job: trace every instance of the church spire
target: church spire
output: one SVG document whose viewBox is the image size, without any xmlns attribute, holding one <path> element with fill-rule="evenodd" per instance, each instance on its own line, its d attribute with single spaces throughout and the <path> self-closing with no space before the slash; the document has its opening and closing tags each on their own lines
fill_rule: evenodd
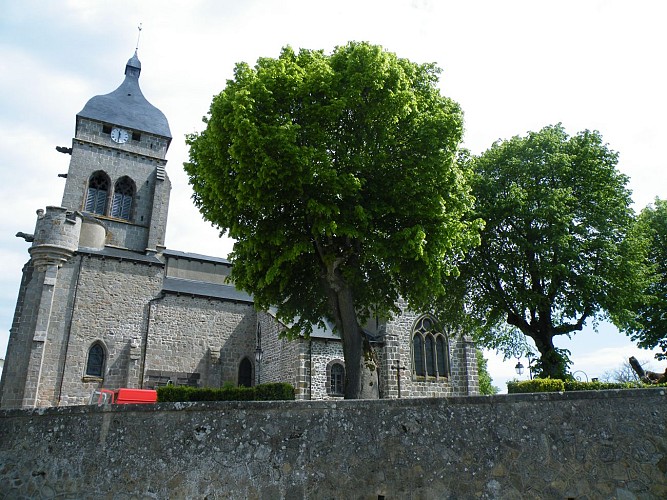
<svg viewBox="0 0 667 500">
<path fill-rule="evenodd" d="M 141 70 L 141 64 L 138 58 L 137 54 L 137 50 L 135 49 L 134 55 L 129 59 L 126 65 L 125 71 L 125 75 L 137 78 L 139 77 Z"/>
<path fill-rule="evenodd" d="M 128 61 L 126 65 L 125 74 L 127 76 L 132 76 L 138 78 L 140 74 L 141 70 L 141 64 L 137 56 L 142 26 L 141 22 L 138 27 L 138 34 L 136 46 L 134 54 Z"/>
</svg>

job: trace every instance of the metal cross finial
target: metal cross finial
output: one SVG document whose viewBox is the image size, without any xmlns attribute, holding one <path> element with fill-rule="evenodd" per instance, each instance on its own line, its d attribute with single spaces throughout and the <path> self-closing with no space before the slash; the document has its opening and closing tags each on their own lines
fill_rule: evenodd
<svg viewBox="0 0 667 500">
<path fill-rule="evenodd" d="M 142 24 L 141 22 L 137 28 L 138 30 L 138 35 L 137 40 L 136 47 L 135 51 L 138 51 L 139 44 L 141 32 L 142 30 Z"/>
</svg>

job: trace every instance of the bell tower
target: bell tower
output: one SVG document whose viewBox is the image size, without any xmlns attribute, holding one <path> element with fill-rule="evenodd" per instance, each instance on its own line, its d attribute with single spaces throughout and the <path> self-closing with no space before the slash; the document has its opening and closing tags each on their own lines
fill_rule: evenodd
<svg viewBox="0 0 667 500">
<path fill-rule="evenodd" d="M 92 97 L 76 116 L 75 134 L 71 148 L 58 147 L 58 151 L 71 155 L 61 206 L 50 206 L 38 210 L 34 234 L 17 233 L 29 243 L 30 260 L 25 264 L 9 341 L 6 361 L 0 382 L 0 408 L 68 405 L 71 394 L 79 404 L 85 395 L 104 381 L 115 384 L 139 383 L 137 363 L 145 302 L 160 291 L 164 263 L 159 255 L 164 248 L 170 185 L 165 169 L 171 134 L 165 115 L 145 99 L 139 86 L 141 64 L 135 52 L 126 64 L 124 81 L 112 93 Z M 115 366 L 107 370 L 107 378 L 89 367 L 91 344 Z M 135 292 L 132 301 L 123 302 L 130 288 Z M 102 307 L 107 307 L 108 317 L 97 318 Z M 138 273 L 135 263 L 145 265 Z"/>
<path fill-rule="evenodd" d="M 165 156 L 172 139 L 168 122 L 164 114 L 145 99 L 139 85 L 141 64 L 135 52 L 125 66 L 125 78 L 119 87 L 111 93 L 92 97 L 76 116 L 75 136 L 72 141 L 71 158 L 62 201 L 62 207 L 94 216 L 106 229 L 104 245 L 140 252 L 154 253 L 164 246 L 170 187 L 170 183 L 165 170 L 166 162 Z"/>
</svg>

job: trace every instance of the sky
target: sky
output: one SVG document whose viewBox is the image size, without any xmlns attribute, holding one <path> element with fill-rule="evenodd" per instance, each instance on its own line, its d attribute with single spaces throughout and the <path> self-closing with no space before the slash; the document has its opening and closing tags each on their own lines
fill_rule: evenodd
<svg viewBox="0 0 667 500">
<path fill-rule="evenodd" d="M 110 93 L 122 83 L 125 64 L 134 52 L 141 24 L 138 55 L 142 63 L 140 84 L 145 97 L 167 115 L 173 138 L 166 164 L 172 185 L 166 245 L 171 249 L 225 257 L 233 245 L 199 215 L 191 200 L 191 191 L 181 165 L 189 158 L 184 135 L 201 130 L 212 98 L 223 89 L 237 62 L 253 63 L 260 57 L 277 57 L 282 47 L 331 50 L 352 40 L 371 42 L 417 63 L 434 62 L 443 70 L 439 84 L 442 94 L 458 101 L 465 113 L 464 146 L 478 155 L 494 142 L 560 122 L 571 135 L 585 129 L 598 130 L 613 150 L 620 152 L 619 170 L 628 176 L 637 212 L 658 197 L 667 198 L 664 146 L 667 135 L 667 53 L 667 1 L 559 0 L 555 1 L 319 0 L 178 0 L 73 0 L 67 1 L 3 0 L 0 18 L 0 201 L 5 217 L 0 218 L 0 257 L 5 271 L 0 275 L 0 357 L 4 357 L 23 266 L 28 259 L 28 243 L 14 236 L 17 232 L 33 233 L 37 209 L 60 204 L 65 181 L 56 175 L 67 171 L 70 156 L 56 152 L 55 146 L 71 146 L 76 115 L 91 96 Z M 556 346 L 571 350 L 572 368 L 583 378 L 600 377 L 634 355 L 655 370 L 665 368 L 649 351 L 637 349 L 631 341 L 606 323 L 596 333 L 589 327 L 571 338 L 556 338 Z M 512 378 L 517 360 L 486 352 L 494 384 L 506 391 L 505 381 Z"/>
</svg>

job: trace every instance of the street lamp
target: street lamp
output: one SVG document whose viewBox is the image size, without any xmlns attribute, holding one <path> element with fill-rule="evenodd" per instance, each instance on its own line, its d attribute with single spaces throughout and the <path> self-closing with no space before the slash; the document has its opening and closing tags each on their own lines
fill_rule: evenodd
<svg viewBox="0 0 667 500">
<path fill-rule="evenodd" d="M 258 346 L 255 351 L 255 358 L 257 369 L 257 384 L 259 385 L 261 382 L 261 363 L 263 355 L 263 350 Z"/>
<path fill-rule="evenodd" d="M 516 373 L 520 376 L 523 374 L 524 370 L 524 366 L 519 359 L 515 367 Z"/>
</svg>

